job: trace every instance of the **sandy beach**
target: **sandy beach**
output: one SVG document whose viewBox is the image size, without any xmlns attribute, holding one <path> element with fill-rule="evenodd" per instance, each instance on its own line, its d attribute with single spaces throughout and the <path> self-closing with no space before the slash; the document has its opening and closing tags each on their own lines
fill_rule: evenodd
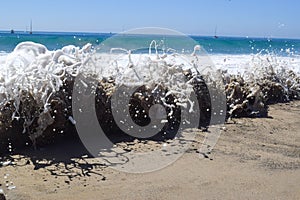
<svg viewBox="0 0 300 200">
<path fill-rule="evenodd" d="M 0 168 L 0 187 L 4 189 L 7 200 L 49 199 L 177 199 L 300 199 L 299 185 L 300 181 L 300 130 L 299 118 L 300 110 L 300 101 L 294 101 L 289 103 L 270 105 L 269 118 L 248 118 L 232 119 L 226 123 L 218 142 L 208 158 L 200 159 L 197 150 L 202 141 L 203 135 L 201 131 L 197 132 L 197 136 L 190 150 L 174 163 L 164 169 L 150 173 L 132 174 L 118 171 L 111 168 L 95 159 L 89 157 L 78 141 L 61 142 L 55 145 L 51 145 L 36 151 L 28 149 L 21 154 L 13 155 L 14 160 L 12 164 Z M 128 150 L 142 149 L 146 144 L 134 142 L 121 145 Z M 155 146 L 155 143 L 148 142 L 147 145 Z"/>
<path fill-rule="evenodd" d="M 292 1 L 179 1 L 173 2 L 153 0 L 149 1 L 79 1 L 71 4 L 67 1 L 29 1 L 2 1 L 0 16 L 0 200 L 79 200 L 83 199 L 92 200 L 175 200 L 237 200 L 253 199 L 274 200 L 300 200 L 300 27 L 296 19 L 300 17 L 300 2 Z"/>
</svg>

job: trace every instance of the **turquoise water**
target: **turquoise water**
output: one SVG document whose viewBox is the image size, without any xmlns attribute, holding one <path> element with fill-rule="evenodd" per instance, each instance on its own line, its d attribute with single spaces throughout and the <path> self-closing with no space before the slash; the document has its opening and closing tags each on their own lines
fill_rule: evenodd
<svg viewBox="0 0 300 200">
<path fill-rule="evenodd" d="M 300 39 L 279 39 L 257 38 L 226 37 L 220 37 L 218 38 L 202 36 L 189 36 L 203 46 L 206 51 L 210 54 L 228 54 L 232 55 L 241 54 L 255 54 L 260 52 L 264 53 L 271 52 L 283 56 L 287 56 L 300 55 Z M 105 33 L 66 33 L 44 32 L 36 32 L 32 35 L 22 32 L 17 32 L 13 34 L 6 32 L 0 32 L 0 52 L 11 52 L 18 43 L 25 41 L 31 41 L 43 44 L 50 50 L 55 50 L 67 45 L 83 46 L 87 43 L 91 43 L 95 46 L 100 44 L 106 39 L 114 35 L 113 34 Z M 150 42 L 153 38 L 149 36 L 144 36 L 141 42 Z M 137 37 L 132 36 L 128 41 L 128 43 L 137 40 Z M 183 44 L 177 44 L 178 48 L 185 45 Z"/>
</svg>

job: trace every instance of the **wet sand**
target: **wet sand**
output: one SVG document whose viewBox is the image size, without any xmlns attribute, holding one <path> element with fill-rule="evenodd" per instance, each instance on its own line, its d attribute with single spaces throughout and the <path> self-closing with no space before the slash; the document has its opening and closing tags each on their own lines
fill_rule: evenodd
<svg viewBox="0 0 300 200">
<path fill-rule="evenodd" d="M 81 147 L 79 141 L 70 141 L 46 147 L 36 151 L 29 149 L 19 154 L 13 156 L 14 160 L 13 164 L 0 168 L 0 188 L 3 188 L 7 199 L 46 199 L 168 199 L 300 199 L 300 191 L 299 187 L 300 179 L 300 101 L 295 101 L 290 103 L 271 105 L 268 118 L 241 118 L 228 121 L 217 144 L 208 158 L 200 159 L 197 150 L 202 141 L 204 132 L 198 131 L 198 135 L 190 150 L 174 163 L 164 169 L 150 173 L 138 174 L 131 174 L 115 170 L 94 159 L 86 157 L 87 152 Z M 143 149 L 143 144 L 127 143 L 122 146 L 129 150 Z M 9 190 L 5 184 L 16 186 L 16 188 Z"/>
</svg>

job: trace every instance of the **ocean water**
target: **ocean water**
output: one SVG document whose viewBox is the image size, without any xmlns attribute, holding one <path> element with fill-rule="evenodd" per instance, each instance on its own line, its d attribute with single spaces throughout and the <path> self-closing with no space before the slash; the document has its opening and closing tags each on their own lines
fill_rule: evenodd
<svg viewBox="0 0 300 200">
<path fill-rule="evenodd" d="M 271 52 L 281 56 L 300 56 L 300 39 L 256 38 L 238 37 L 221 37 L 215 38 L 211 36 L 189 36 L 200 44 L 210 54 L 247 55 L 247 54 L 266 53 Z M 89 42 L 94 46 L 98 45 L 106 39 L 114 35 L 111 33 L 70 33 L 48 32 L 36 32 L 32 35 L 22 32 L 16 32 L 15 34 L 11 34 L 8 32 L 0 32 L 0 52 L 11 52 L 18 43 L 26 41 L 31 41 L 45 45 L 50 50 L 56 50 L 68 45 L 82 46 Z M 142 42 L 145 42 L 153 40 L 153 36 L 144 36 Z M 127 40 L 130 43 L 138 39 L 134 36 Z M 178 47 L 185 45 L 178 43 Z"/>
<path fill-rule="evenodd" d="M 300 40 L 298 39 L 257 38 L 239 37 L 221 37 L 215 38 L 211 36 L 188 36 L 201 45 L 211 58 L 216 67 L 226 69 L 232 72 L 237 71 L 243 71 L 244 68 L 248 66 L 254 55 L 264 55 L 268 54 L 276 57 L 283 61 L 288 62 L 290 67 L 297 71 L 300 66 Z M 109 33 L 74 33 L 44 32 L 36 32 L 31 35 L 24 32 L 16 32 L 12 34 L 9 32 L 0 32 L 0 60 L 6 59 L 3 57 L 13 51 L 17 44 L 26 41 L 30 41 L 42 44 L 47 47 L 48 50 L 57 50 L 69 45 L 73 45 L 81 47 L 88 43 L 92 44 L 94 47 L 97 46 L 115 34 Z M 125 45 L 128 47 L 132 43 L 140 42 L 142 46 L 149 43 L 156 37 L 152 35 L 140 37 L 134 36 L 128 38 Z M 181 52 L 187 48 L 184 40 L 178 40 L 177 44 L 174 40 L 172 44 L 176 44 L 176 50 Z M 146 53 L 149 49 L 144 49 Z"/>
<path fill-rule="evenodd" d="M 211 36 L 189 36 L 203 47 L 211 58 L 215 65 L 219 68 L 227 69 L 232 72 L 241 70 L 249 65 L 249 62 L 253 59 L 253 55 L 262 55 L 271 54 L 290 64 L 288 65 L 297 71 L 300 66 L 300 40 L 298 39 L 257 38 L 239 37 L 221 37 L 215 38 Z M 48 50 L 56 50 L 68 45 L 73 45 L 81 47 L 90 42 L 93 46 L 97 46 L 110 37 L 115 34 L 109 33 L 75 33 L 45 32 L 36 32 L 31 35 L 24 32 L 16 32 L 12 34 L 9 32 L 0 32 L 0 60 L 6 59 L 2 57 L 13 51 L 17 44 L 26 41 L 30 41 L 42 44 L 47 47 Z M 133 36 L 126 40 L 127 46 L 131 43 L 140 42 L 142 45 L 150 42 L 156 37 L 152 36 L 137 37 Z M 177 51 L 182 51 L 186 47 L 185 40 L 179 41 L 176 43 Z"/>
<path fill-rule="evenodd" d="M 16 46 L 18 44 L 25 41 L 30 41 L 42 44 L 46 46 L 50 50 L 56 50 L 68 45 L 82 46 L 86 44 L 86 43 L 90 43 L 94 45 L 97 45 L 107 38 L 111 36 L 111 34 L 101 34 L 79 33 L 66 33 L 44 32 L 35 32 L 34 34 L 30 34 L 23 32 L 16 32 L 12 34 L 8 32 L 0 32 L 0 52 L 5 52 L 10 53 Z"/>
</svg>

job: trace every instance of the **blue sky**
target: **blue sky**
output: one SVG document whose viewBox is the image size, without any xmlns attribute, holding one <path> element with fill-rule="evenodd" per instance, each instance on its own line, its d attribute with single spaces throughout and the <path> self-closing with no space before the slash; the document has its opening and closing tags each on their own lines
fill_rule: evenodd
<svg viewBox="0 0 300 200">
<path fill-rule="evenodd" d="M 145 27 L 161 27 L 173 29 L 187 34 L 208 35 L 213 35 L 216 26 L 219 35 L 232 36 L 267 37 L 277 37 L 300 38 L 300 1 L 296 0 L 185 0 L 104 0 L 23 0 L 5 0 L 1 2 L 0 13 L 0 30 L 25 30 L 29 27 L 30 21 L 32 18 L 34 30 L 47 31 L 94 32 L 117 32 L 134 28 Z"/>
</svg>

